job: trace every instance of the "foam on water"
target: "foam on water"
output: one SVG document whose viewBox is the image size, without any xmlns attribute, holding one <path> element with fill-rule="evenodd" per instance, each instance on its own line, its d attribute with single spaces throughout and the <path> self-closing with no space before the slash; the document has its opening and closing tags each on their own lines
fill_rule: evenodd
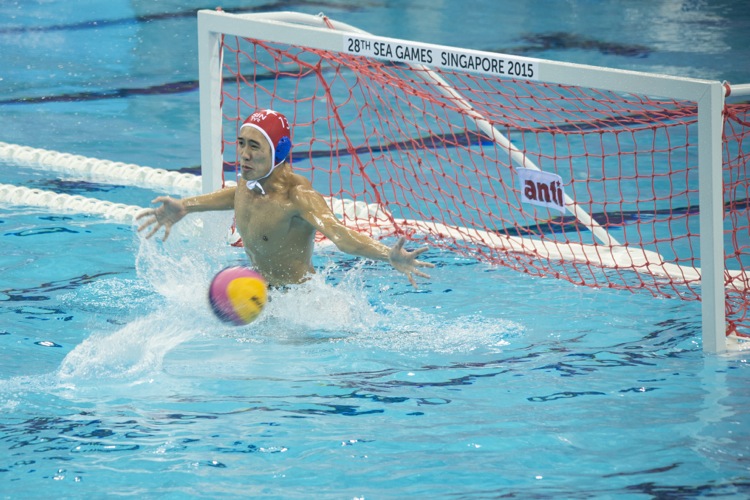
<svg viewBox="0 0 750 500">
<path fill-rule="evenodd" d="M 64 381 L 73 378 L 129 377 L 159 369 L 165 354 L 180 344 L 193 338 L 198 332 L 190 328 L 187 321 L 167 316 L 162 311 L 140 318 L 111 334 L 95 334 L 85 340 L 66 356 L 59 370 L 59 377 Z"/>
<path fill-rule="evenodd" d="M 330 341 L 351 343 L 361 347 L 382 349 L 401 353 L 436 352 L 468 352 L 480 348 L 495 351 L 508 343 L 506 337 L 523 331 L 523 327 L 513 322 L 474 315 L 455 316 L 430 312 L 403 303 L 404 295 L 392 295 L 387 287 L 381 290 L 366 287 L 364 283 L 369 272 L 360 265 L 346 271 L 345 279 L 336 285 L 330 284 L 325 276 L 344 272 L 334 267 L 328 267 L 307 282 L 285 292 L 271 291 L 271 300 L 260 319 L 249 328 L 236 330 L 235 336 L 242 341 L 260 337 L 284 338 L 297 341 L 326 339 Z"/>
<path fill-rule="evenodd" d="M 63 360 L 58 373 L 61 380 L 133 377 L 158 370 L 166 353 L 203 332 L 208 324 L 206 292 L 212 270 L 218 267 L 219 252 L 209 250 L 203 237 L 195 236 L 195 220 L 188 220 L 183 227 L 178 226 L 171 240 L 145 239 L 140 235 L 135 269 L 141 286 L 134 286 L 139 299 L 134 304 L 136 317 L 114 332 L 95 332 L 72 350 Z M 119 285 L 119 280 L 113 278 L 104 289 L 100 286 L 82 297 L 80 302 L 89 303 L 94 296 L 94 302 L 116 304 L 131 300 L 132 291 Z"/>
</svg>

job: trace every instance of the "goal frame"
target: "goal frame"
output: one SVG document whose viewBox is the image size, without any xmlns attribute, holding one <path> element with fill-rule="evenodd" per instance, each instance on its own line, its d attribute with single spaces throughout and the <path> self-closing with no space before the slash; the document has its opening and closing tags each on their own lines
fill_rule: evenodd
<svg viewBox="0 0 750 500">
<path fill-rule="evenodd" d="M 701 319 L 703 350 L 707 353 L 723 353 L 727 350 L 724 275 L 722 164 L 722 136 L 725 89 L 723 82 L 664 75 L 523 57 L 376 36 L 346 24 L 334 21 L 322 15 L 315 16 L 292 12 L 279 12 L 252 14 L 230 14 L 222 11 L 200 10 L 198 14 L 201 166 L 203 192 L 212 192 L 222 187 L 223 160 L 222 151 L 221 69 L 222 61 L 220 43 L 222 35 L 238 36 L 335 52 L 351 52 L 352 40 L 359 40 L 371 51 L 375 44 L 393 45 L 398 44 L 420 50 L 469 55 L 507 63 L 524 64 L 534 69 L 530 79 L 546 83 L 585 87 L 616 92 L 625 92 L 693 101 L 698 107 L 698 156 L 700 213 L 699 217 L 701 272 Z"/>
</svg>

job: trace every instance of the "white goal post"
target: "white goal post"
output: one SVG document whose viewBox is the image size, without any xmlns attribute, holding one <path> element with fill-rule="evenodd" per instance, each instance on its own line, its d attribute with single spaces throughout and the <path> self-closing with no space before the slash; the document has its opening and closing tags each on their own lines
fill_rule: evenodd
<svg viewBox="0 0 750 500">
<path fill-rule="evenodd" d="M 572 86 L 582 86 L 610 91 L 659 96 L 695 102 L 698 109 L 698 140 L 700 255 L 700 298 L 702 302 L 702 336 L 704 352 L 721 353 L 727 349 L 725 308 L 722 170 L 722 111 L 724 106 L 725 88 L 721 82 L 635 72 L 465 49 L 376 36 L 320 15 L 313 16 L 290 12 L 234 15 L 220 11 L 203 10 L 198 12 L 202 186 L 204 193 L 222 188 L 224 159 L 222 155 L 222 65 L 221 38 L 226 35 L 306 47 L 313 49 L 343 53 L 438 68 L 460 67 L 465 71 L 495 75 L 499 78 L 512 78 Z M 577 210 L 572 199 L 566 206 L 571 211 Z M 596 223 L 590 220 L 587 226 L 597 232 Z M 577 215 L 580 221 L 589 215 L 584 212 Z M 529 165 L 522 156 L 518 161 L 522 165 Z M 605 231 L 598 239 L 609 239 Z M 608 244 L 619 245 L 615 239 Z"/>
</svg>

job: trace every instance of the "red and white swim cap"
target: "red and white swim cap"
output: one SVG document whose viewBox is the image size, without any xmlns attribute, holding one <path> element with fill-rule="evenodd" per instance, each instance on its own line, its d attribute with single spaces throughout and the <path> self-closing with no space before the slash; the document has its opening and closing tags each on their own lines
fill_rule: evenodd
<svg viewBox="0 0 750 500">
<path fill-rule="evenodd" d="M 256 111 L 245 120 L 239 130 L 245 127 L 252 127 L 260 131 L 268 141 L 271 147 L 272 156 L 274 159 L 274 167 L 286 160 L 291 150 L 290 127 L 287 118 L 282 114 L 270 109 L 266 109 Z"/>
</svg>

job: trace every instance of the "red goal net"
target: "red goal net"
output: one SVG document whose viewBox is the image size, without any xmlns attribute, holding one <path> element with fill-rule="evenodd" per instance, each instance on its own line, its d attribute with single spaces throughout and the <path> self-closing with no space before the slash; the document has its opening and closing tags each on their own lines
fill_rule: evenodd
<svg viewBox="0 0 750 500">
<path fill-rule="evenodd" d="M 700 280 L 697 106 L 692 102 L 541 83 L 388 61 L 226 35 L 222 37 L 222 103 L 225 171 L 233 181 L 236 162 L 235 140 L 242 120 L 257 108 L 273 108 L 287 115 L 293 128 L 293 168 L 313 181 L 346 225 L 379 237 L 403 233 L 413 240 L 537 276 L 561 278 L 578 285 L 645 291 L 657 296 L 700 301 Z M 748 331 L 748 283 L 744 270 L 750 263 L 750 230 L 748 180 L 750 105 L 727 105 L 724 117 L 724 238 L 728 321 L 731 328 Z"/>
</svg>

